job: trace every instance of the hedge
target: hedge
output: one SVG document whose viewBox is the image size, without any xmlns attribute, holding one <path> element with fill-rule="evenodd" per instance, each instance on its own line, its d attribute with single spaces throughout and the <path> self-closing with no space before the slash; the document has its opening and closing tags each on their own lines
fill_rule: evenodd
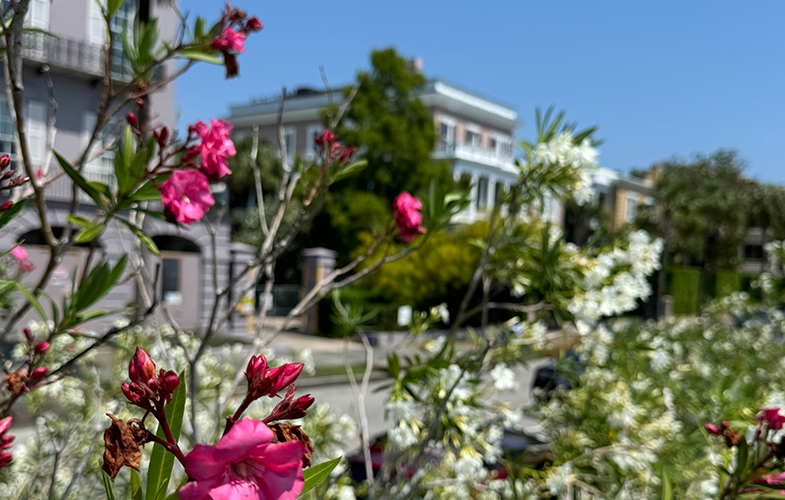
<svg viewBox="0 0 785 500">
<path fill-rule="evenodd" d="M 673 267 L 668 270 L 667 293 L 674 298 L 674 313 L 679 314 L 693 314 L 698 312 L 700 308 L 699 299 L 701 269 L 696 267 Z M 705 277 L 705 292 L 707 300 L 729 296 L 735 292 L 741 291 L 752 292 L 751 283 L 756 279 L 757 275 L 742 274 L 730 271 L 719 271 L 715 273 L 707 273 Z"/>
</svg>

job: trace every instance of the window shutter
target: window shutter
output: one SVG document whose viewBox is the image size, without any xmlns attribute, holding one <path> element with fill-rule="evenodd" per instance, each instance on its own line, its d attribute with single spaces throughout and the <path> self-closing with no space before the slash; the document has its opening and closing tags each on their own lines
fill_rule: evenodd
<svg viewBox="0 0 785 500">
<path fill-rule="evenodd" d="M 45 30 L 49 30 L 49 12 L 50 4 L 49 0 L 31 0 L 25 20 L 25 25 L 30 28 Z"/>
<path fill-rule="evenodd" d="M 96 113 L 92 111 L 86 111 L 83 113 L 82 138 L 82 148 L 86 148 L 96 122 Z M 101 158 L 99 157 L 93 158 L 101 145 L 100 136 L 93 144 L 86 157 L 87 161 L 84 166 L 86 172 L 99 172 L 101 168 Z"/>
<path fill-rule="evenodd" d="M 102 14 L 102 10 L 98 3 L 100 1 L 102 6 L 105 2 L 105 0 L 87 0 L 88 7 L 87 12 L 88 19 L 87 20 L 87 38 L 89 43 L 95 45 L 104 45 L 106 42 L 106 24 Z"/>
<path fill-rule="evenodd" d="M 26 113 L 27 117 L 25 126 L 26 128 L 27 140 L 32 162 L 36 167 L 42 167 L 47 155 L 46 145 L 47 121 L 47 106 L 45 102 L 31 100 L 26 103 Z"/>
</svg>

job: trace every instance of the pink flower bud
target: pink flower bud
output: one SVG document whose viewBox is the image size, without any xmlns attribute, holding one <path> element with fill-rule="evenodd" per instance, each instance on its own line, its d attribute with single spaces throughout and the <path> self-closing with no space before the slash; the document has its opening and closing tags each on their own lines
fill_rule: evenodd
<svg viewBox="0 0 785 500">
<path fill-rule="evenodd" d="M 42 379 L 46 377 L 49 371 L 47 367 L 40 367 L 32 371 L 31 377 L 30 375 L 31 380 L 37 381 Z"/>
<path fill-rule="evenodd" d="M 129 125 L 135 129 L 138 128 L 138 122 L 136 117 L 133 113 L 129 113 L 127 116 L 127 121 Z"/>
<path fill-rule="evenodd" d="M 286 364 L 280 367 L 269 370 L 267 375 L 274 383 L 271 396 L 276 394 L 294 382 L 302 371 L 303 367 L 303 363 L 293 363 L 289 364 Z"/>
<path fill-rule="evenodd" d="M 9 209 L 13 206 L 13 202 L 8 201 L 0 205 L 0 212 L 3 212 Z"/>
<path fill-rule="evenodd" d="M 163 127 L 157 137 L 158 144 L 162 147 L 164 147 L 167 143 L 169 135 L 169 130 L 167 127 Z"/>
<path fill-rule="evenodd" d="M 252 356 L 248 363 L 246 371 L 246 377 L 249 383 L 261 372 L 261 376 L 263 377 L 266 371 L 267 364 L 266 359 L 264 355 L 260 355 L 258 356 Z"/>
<path fill-rule="evenodd" d="M 32 341 L 33 340 L 33 336 L 31 331 L 29 328 L 25 328 L 24 327 L 23 332 L 28 341 Z"/>
<path fill-rule="evenodd" d="M 704 427 L 708 433 L 715 435 L 719 435 L 720 433 L 720 429 L 715 425 L 706 423 Z"/>
<path fill-rule="evenodd" d="M 137 347 L 136 352 L 129 364 L 129 377 L 131 381 L 140 384 L 148 385 L 155 380 L 155 364 L 147 353 L 142 348 Z"/>
<path fill-rule="evenodd" d="M 50 346 L 49 342 L 44 341 L 37 344 L 34 348 L 34 353 L 38 355 L 42 354 L 46 352 Z"/>
<path fill-rule="evenodd" d="M 10 163 L 10 156 L 6 154 L 0 156 L 0 170 L 2 170 L 6 168 Z"/>
<path fill-rule="evenodd" d="M 251 17 L 247 22 L 246 25 L 246 29 L 249 31 L 257 31 L 261 30 L 264 26 L 264 24 L 258 20 L 259 19 L 255 17 Z"/>
<path fill-rule="evenodd" d="M 172 393 L 176 389 L 180 382 L 179 376 L 173 371 L 169 371 L 164 373 L 161 377 L 163 381 L 162 383 L 163 389 L 166 393 Z"/>
<path fill-rule="evenodd" d="M 315 402 L 315 398 L 311 397 L 309 394 L 299 398 L 296 402 L 296 408 L 303 411 L 307 410 Z"/>
</svg>

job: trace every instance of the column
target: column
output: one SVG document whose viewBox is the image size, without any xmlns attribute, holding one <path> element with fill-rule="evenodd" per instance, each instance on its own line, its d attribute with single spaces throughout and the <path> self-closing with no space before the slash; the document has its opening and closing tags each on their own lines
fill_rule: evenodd
<svg viewBox="0 0 785 500">
<path fill-rule="evenodd" d="M 302 254 L 304 258 L 303 277 L 302 298 L 309 292 L 326 276 L 334 270 L 337 256 L 337 252 L 324 248 L 311 248 L 303 250 Z M 301 317 L 301 332 L 310 335 L 315 335 L 318 331 L 318 303 L 304 312 Z"/>
</svg>

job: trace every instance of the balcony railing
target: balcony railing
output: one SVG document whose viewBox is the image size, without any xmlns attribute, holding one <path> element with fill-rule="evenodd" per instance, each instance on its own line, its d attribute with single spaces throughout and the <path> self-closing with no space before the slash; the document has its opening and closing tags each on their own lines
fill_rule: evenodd
<svg viewBox="0 0 785 500">
<path fill-rule="evenodd" d="M 104 73 L 103 47 L 79 41 L 56 37 L 42 32 L 30 32 L 23 35 L 23 54 L 25 59 L 76 72 L 89 76 L 102 77 Z M 112 63 L 112 77 L 119 81 L 130 81 L 134 75 L 131 66 L 123 51 L 114 51 Z M 153 80 L 162 80 L 164 68 L 159 65 L 154 68 Z"/>
<path fill-rule="evenodd" d="M 72 180 L 64 175 L 54 180 L 45 189 L 45 199 L 52 201 L 70 202 L 72 199 Z M 116 179 L 113 172 L 108 171 L 104 172 L 86 169 L 82 175 L 89 181 L 96 181 L 107 185 L 112 189 L 116 189 Z M 95 204 L 90 198 L 79 189 L 79 203 Z"/>
<path fill-rule="evenodd" d="M 489 150 L 466 144 L 438 142 L 433 157 L 439 159 L 450 159 L 455 158 L 491 166 L 509 171 L 514 172 L 515 168 L 512 156 L 493 150 Z"/>
</svg>

